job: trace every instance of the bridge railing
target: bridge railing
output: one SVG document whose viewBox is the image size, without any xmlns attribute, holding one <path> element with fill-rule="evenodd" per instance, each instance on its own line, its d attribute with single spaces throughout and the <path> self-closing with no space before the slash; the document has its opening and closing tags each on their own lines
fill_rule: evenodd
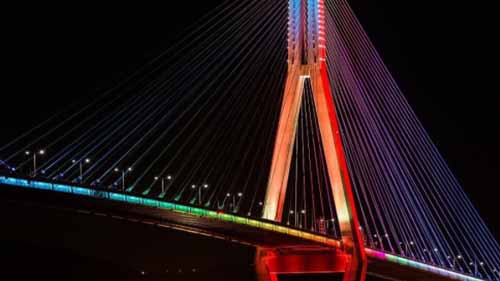
<svg viewBox="0 0 500 281">
<path fill-rule="evenodd" d="M 123 192 L 118 192 L 79 186 L 62 183 L 48 182 L 42 180 L 27 178 L 15 177 L 4 175 L 0 175 L 0 184 L 18 187 L 38 189 L 104 199 L 155 208 L 223 221 L 246 225 L 258 228 L 325 244 L 334 247 L 341 247 L 340 241 L 324 236 L 280 225 L 273 222 L 266 221 L 229 214 L 223 212 L 169 202 L 127 194 Z M 483 280 L 465 274 L 452 271 L 436 266 L 423 263 L 418 261 L 373 249 L 366 248 L 367 255 L 380 260 L 384 260 L 419 269 L 432 272 L 459 280 L 466 280 L 470 281 Z"/>
<path fill-rule="evenodd" d="M 82 196 L 98 198 L 150 207 L 155 208 L 188 214 L 196 216 L 244 225 L 284 234 L 303 239 L 317 242 L 336 247 L 341 247 L 340 241 L 325 236 L 281 225 L 275 222 L 261 220 L 253 218 L 239 216 L 234 214 L 230 214 L 217 210 L 212 210 L 181 204 L 128 194 L 124 192 L 103 190 L 98 188 L 85 187 L 56 182 L 49 182 L 38 179 L 15 177 L 4 175 L 0 175 L 0 184 L 28 188 L 72 194 Z"/>
</svg>

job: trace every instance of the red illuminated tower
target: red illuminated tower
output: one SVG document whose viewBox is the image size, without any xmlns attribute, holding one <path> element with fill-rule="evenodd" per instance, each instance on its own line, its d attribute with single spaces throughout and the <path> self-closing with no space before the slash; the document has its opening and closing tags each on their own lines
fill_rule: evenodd
<svg viewBox="0 0 500 281">
<path fill-rule="evenodd" d="M 327 73 L 324 0 L 289 0 L 288 67 L 288 72 L 278 128 L 275 143 L 270 173 L 264 207 L 263 218 L 276 221 L 281 221 L 284 205 L 299 115 L 304 93 L 304 87 L 306 80 L 310 80 L 320 131 L 321 139 L 338 220 L 340 226 L 343 249 L 346 254 L 347 260 L 344 280 L 364 280 L 366 269 L 366 259 L 351 186 L 336 114 Z"/>
</svg>

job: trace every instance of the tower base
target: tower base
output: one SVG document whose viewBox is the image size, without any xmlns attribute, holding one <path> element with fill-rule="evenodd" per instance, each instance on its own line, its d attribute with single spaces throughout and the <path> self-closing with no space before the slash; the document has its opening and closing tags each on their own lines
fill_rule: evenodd
<svg viewBox="0 0 500 281">
<path fill-rule="evenodd" d="M 342 251 L 337 249 L 294 248 L 265 248 L 259 247 L 256 249 L 255 262 L 255 267 L 257 275 L 259 281 L 278 281 L 278 275 L 283 274 L 323 274 L 344 273 L 348 270 L 350 257 Z"/>
</svg>

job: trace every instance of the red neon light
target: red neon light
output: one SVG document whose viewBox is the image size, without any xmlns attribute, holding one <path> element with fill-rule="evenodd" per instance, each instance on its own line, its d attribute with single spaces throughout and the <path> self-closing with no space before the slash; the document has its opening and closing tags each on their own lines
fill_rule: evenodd
<svg viewBox="0 0 500 281">
<path fill-rule="evenodd" d="M 335 147 L 342 175 L 344 179 L 344 188 L 349 206 L 351 210 L 353 243 L 357 245 L 352 245 L 354 250 L 358 249 L 360 260 L 363 266 L 360 280 L 364 280 L 366 273 L 366 263 L 367 259 L 365 250 L 364 249 L 363 241 L 359 227 L 359 219 L 357 213 L 349 174 L 340 132 L 339 124 L 337 118 L 334 100 L 333 99 L 327 71 L 326 62 L 320 62 L 320 70 L 324 89 L 325 97 L 327 101 L 329 114 L 333 132 L 332 131 L 335 141 Z"/>
</svg>

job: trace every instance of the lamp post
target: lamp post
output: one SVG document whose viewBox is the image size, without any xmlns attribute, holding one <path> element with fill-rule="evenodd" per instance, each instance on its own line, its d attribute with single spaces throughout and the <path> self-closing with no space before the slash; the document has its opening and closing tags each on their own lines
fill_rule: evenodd
<svg viewBox="0 0 500 281">
<path fill-rule="evenodd" d="M 409 243 L 407 242 L 400 242 L 399 245 L 404 247 L 401 247 L 402 252 L 403 250 L 403 255 L 408 256 L 409 256 L 409 255 L 411 251 L 409 249 Z"/>
<path fill-rule="evenodd" d="M 456 267 L 457 258 L 459 260 L 463 259 L 462 258 L 462 256 L 460 255 L 455 256 L 457 257 L 453 257 L 453 260 L 451 256 L 446 257 L 449 259 L 447 260 L 452 260 L 451 263 L 451 267 L 454 268 Z"/>
<path fill-rule="evenodd" d="M 307 228 L 306 221 L 306 211 L 307 210 L 303 209 L 299 212 L 301 213 L 299 224 L 299 225 L 302 229 L 302 223 L 304 226 L 304 228 Z M 302 219 L 303 216 L 303 221 Z"/>
<path fill-rule="evenodd" d="M 232 198 L 233 200 L 233 205 L 232 203 L 233 211 L 234 212 L 236 212 L 236 206 L 237 204 L 236 197 L 234 194 Z M 237 194 L 238 200 L 238 204 L 240 200 L 240 199 L 243 195 L 243 193 L 239 192 Z"/>
<path fill-rule="evenodd" d="M 227 199 L 231 197 L 231 194 L 229 193 L 228 192 L 224 198 L 223 202 L 222 203 L 222 209 L 225 209 L 225 203 Z"/>
<path fill-rule="evenodd" d="M 72 160 L 72 162 L 74 165 L 77 161 L 79 164 L 79 177 L 80 183 L 83 183 L 83 165 L 91 162 L 90 158 L 86 158 L 84 159 L 80 159 L 79 161 L 75 160 Z"/>
<path fill-rule="evenodd" d="M 202 203 L 202 189 L 208 189 L 209 185 L 207 184 L 205 184 L 198 186 L 194 184 L 190 187 L 193 189 L 199 188 L 198 189 L 198 204 L 201 205 Z"/>
<path fill-rule="evenodd" d="M 208 189 L 209 187 L 209 185 L 207 184 L 203 184 L 203 185 L 199 187 L 198 192 L 199 205 L 203 204 L 202 203 L 202 189 Z"/>
<path fill-rule="evenodd" d="M 336 235 L 335 222 L 335 218 L 331 218 L 330 220 L 326 220 L 326 225 L 327 233 L 330 227 L 329 226 L 331 223 L 331 227 L 333 231 L 335 237 L 337 234 Z M 362 230 L 361 228 L 360 226 L 360 230 Z"/>
<path fill-rule="evenodd" d="M 125 179 L 126 175 L 128 172 L 132 172 L 132 167 L 128 167 L 130 168 L 120 170 L 119 168 L 115 168 L 114 171 L 118 173 L 121 172 L 122 189 L 122 191 L 125 191 Z"/>
<path fill-rule="evenodd" d="M 482 261 L 478 263 L 477 261 L 473 261 L 475 262 L 470 262 L 469 265 L 472 266 L 473 266 L 474 271 L 474 275 L 477 276 L 481 275 L 479 274 L 480 272 L 479 267 L 483 268 L 482 267 L 484 266 L 484 262 L 482 262 Z"/>
<path fill-rule="evenodd" d="M 37 155 L 39 155 L 41 156 L 45 154 L 45 150 L 43 149 L 42 149 L 37 152 L 33 152 L 28 150 L 26 152 L 25 150 L 25 155 L 29 156 L 32 155 L 33 157 L 33 175 L 31 176 L 36 177 L 37 175 Z"/>
<path fill-rule="evenodd" d="M 459 260 L 463 259 L 462 258 L 461 254 L 460 256 L 459 254 L 456 258 L 455 260 L 454 258 L 454 263 L 453 264 L 455 268 L 455 263 L 457 259 Z"/>
<path fill-rule="evenodd" d="M 264 203 L 261 201 L 259 201 L 258 204 L 260 213 L 264 212 L 263 211 L 263 207 Z"/>
<path fill-rule="evenodd" d="M 157 181 L 161 179 L 161 191 L 163 195 L 166 191 L 165 186 L 165 180 L 169 180 L 168 181 L 172 180 L 172 176 L 170 175 L 165 176 L 167 177 L 160 177 L 158 176 L 154 177 L 154 180 Z"/>
<path fill-rule="evenodd" d="M 473 261 L 469 262 L 469 266 L 473 267 L 474 271 L 474 275 L 477 276 L 478 269 L 477 267 L 477 263 L 475 262 L 471 262 Z"/>
<path fill-rule="evenodd" d="M 428 258 L 430 263 L 433 263 L 432 254 L 430 251 L 425 248 L 423 250 L 424 254 L 424 261 L 426 257 L 427 259 Z M 428 255 L 426 256 L 425 255 L 426 253 Z"/>
<path fill-rule="evenodd" d="M 290 225 L 290 217 L 294 215 L 295 211 L 294 213 L 294 210 L 290 210 L 288 216 L 287 225 Z"/>
<path fill-rule="evenodd" d="M 481 274 L 480 274 L 479 270 L 476 264 L 476 276 L 483 275 Z M 482 262 L 479 262 L 479 266 L 481 267 L 481 270 L 484 266 L 484 262 L 480 261 Z"/>
</svg>

